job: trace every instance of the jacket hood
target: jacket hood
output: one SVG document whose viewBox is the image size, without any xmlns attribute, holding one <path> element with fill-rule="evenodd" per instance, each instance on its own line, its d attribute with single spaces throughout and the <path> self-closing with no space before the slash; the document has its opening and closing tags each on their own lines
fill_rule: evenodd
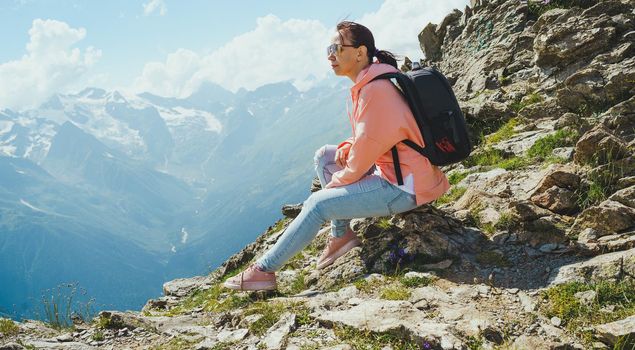
<svg viewBox="0 0 635 350">
<path fill-rule="evenodd" d="M 399 72 L 399 70 L 392 66 L 388 64 L 382 63 L 373 63 L 359 73 L 356 79 L 356 83 L 351 87 L 351 92 L 355 95 L 359 94 L 359 90 L 374 78 L 379 75 L 386 73 L 390 73 Z"/>
</svg>

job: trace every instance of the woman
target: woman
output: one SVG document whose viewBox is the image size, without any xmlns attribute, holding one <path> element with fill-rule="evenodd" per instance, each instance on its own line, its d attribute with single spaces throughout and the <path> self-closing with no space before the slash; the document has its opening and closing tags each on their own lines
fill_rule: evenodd
<svg viewBox="0 0 635 350">
<path fill-rule="evenodd" d="M 311 242 L 325 221 L 331 220 L 331 234 L 327 246 L 318 260 L 317 269 L 324 268 L 361 243 L 349 226 L 351 218 L 386 216 L 407 211 L 434 200 L 441 196 L 450 186 L 444 174 L 424 157 L 399 141 L 409 139 L 424 147 L 422 137 L 406 101 L 389 80 L 381 79 L 369 82 L 381 73 L 398 72 L 396 58 L 389 52 L 376 49 L 373 36 L 369 29 L 357 23 L 346 21 L 337 24 L 337 32 L 327 50 L 328 59 L 335 74 L 348 77 L 354 84 L 351 89 L 353 109 L 349 117 L 354 135 L 337 146 L 325 145 L 315 153 L 316 170 L 323 189 L 312 194 L 304 203 L 301 213 L 289 225 L 275 245 L 246 270 L 225 282 L 224 286 L 231 289 L 246 290 L 272 290 L 276 288 L 275 272 L 289 259 Z M 390 149 L 396 144 L 403 178 L 403 185 L 398 186 Z"/>
</svg>

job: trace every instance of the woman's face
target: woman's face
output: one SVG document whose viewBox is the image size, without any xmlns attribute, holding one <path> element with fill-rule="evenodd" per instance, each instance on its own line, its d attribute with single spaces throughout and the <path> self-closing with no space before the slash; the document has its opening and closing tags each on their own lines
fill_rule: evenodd
<svg viewBox="0 0 635 350">
<path fill-rule="evenodd" d="M 335 74 L 339 76 L 350 76 L 358 64 L 359 60 L 359 49 L 351 46 L 350 39 L 346 38 L 345 33 L 340 34 L 336 33 L 331 40 L 332 45 L 328 51 L 328 59 Z"/>
</svg>

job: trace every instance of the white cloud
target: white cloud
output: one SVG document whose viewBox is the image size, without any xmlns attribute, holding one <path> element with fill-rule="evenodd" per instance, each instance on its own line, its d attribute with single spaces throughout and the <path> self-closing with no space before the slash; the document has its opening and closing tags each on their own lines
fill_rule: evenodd
<svg viewBox="0 0 635 350">
<path fill-rule="evenodd" d="M 101 56 L 101 51 L 89 46 L 82 54 L 80 49 L 71 47 L 86 36 L 86 30 L 82 28 L 76 29 L 62 21 L 35 19 L 29 32 L 30 40 L 26 47 L 27 53 L 20 59 L 0 64 L 0 107 L 6 107 L 14 109 L 21 109 L 35 106 L 43 101 L 53 94 L 71 85 L 84 75 L 87 71 Z"/>
<path fill-rule="evenodd" d="M 164 16 L 167 12 L 167 8 L 163 0 L 151 0 L 147 3 L 143 4 L 144 14 L 146 16 L 150 15 L 156 12 L 158 12 L 159 15 Z"/>
<path fill-rule="evenodd" d="M 442 1 L 428 0 L 386 0 L 377 12 L 366 14 L 355 21 L 368 27 L 373 33 L 377 48 L 388 50 L 398 55 L 408 56 L 412 60 L 416 60 L 424 56 L 419 46 L 417 36 L 428 23 L 440 23 L 446 15 L 456 8 L 463 11 L 466 5 L 469 5 L 469 0 L 446 0 Z"/>
<path fill-rule="evenodd" d="M 180 49 L 168 55 L 165 62 L 150 62 L 145 65 L 142 75 L 135 79 L 132 90 L 136 92 L 146 91 L 165 96 L 185 97 L 192 93 L 205 81 L 211 81 L 235 92 L 238 88 L 254 89 L 267 83 L 291 80 L 299 89 L 307 89 L 331 73 L 324 50 L 334 30 L 315 20 L 290 19 L 284 22 L 272 14 L 257 19 L 255 30 L 237 36 L 223 46 L 207 55 L 202 55 L 186 49 Z M 470 0 L 448 0 L 440 2 L 429 0 L 386 0 L 377 12 L 366 14 L 356 21 L 369 27 L 374 35 L 378 48 L 392 51 L 396 54 L 409 56 L 412 60 L 423 56 L 417 38 L 418 34 L 429 22 L 438 23 L 455 8 L 464 9 Z"/>
<path fill-rule="evenodd" d="M 133 85 L 133 91 L 149 91 L 160 95 L 185 97 L 192 93 L 205 81 L 211 81 L 233 91 L 243 88 L 254 89 L 267 83 L 289 80 L 304 81 L 325 76 L 329 69 L 324 49 L 328 42 L 330 31 L 320 21 L 291 19 L 284 22 L 274 15 L 269 15 L 257 19 L 256 28 L 252 31 L 239 35 L 223 46 L 207 55 L 200 55 L 189 50 L 181 49 L 168 55 L 166 62 L 150 62 L 145 65 L 142 75 L 136 79 Z"/>
</svg>

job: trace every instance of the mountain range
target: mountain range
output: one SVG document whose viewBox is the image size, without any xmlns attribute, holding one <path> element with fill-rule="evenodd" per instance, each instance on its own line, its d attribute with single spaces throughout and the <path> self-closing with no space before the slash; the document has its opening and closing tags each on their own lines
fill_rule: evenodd
<svg viewBox="0 0 635 350">
<path fill-rule="evenodd" d="M 327 79 L 307 91 L 298 91 L 291 82 L 269 84 L 252 91 L 242 89 L 234 93 L 208 82 L 186 99 L 168 98 L 145 93 L 135 95 L 89 87 L 76 94 L 57 94 L 36 109 L 19 111 L 0 110 L 0 281 L 0 312 L 15 318 L 37 315 L 42 301 L 56 286 L 73 282 L 84 288 L 97 309 L 139 309 L 147 299 L 160 294 L 160 284 L 171 279 L 196 275 L 215 268 L 229 256 L 242 248 L 279 216 L 283 204 L 303 201 L 310 191 L 306 186 L 313 176 L 313 152 L 323 144 L 337 143 L 350 134 L 346 113 L 347 83 L 341 80 Z"/>
</svg>

